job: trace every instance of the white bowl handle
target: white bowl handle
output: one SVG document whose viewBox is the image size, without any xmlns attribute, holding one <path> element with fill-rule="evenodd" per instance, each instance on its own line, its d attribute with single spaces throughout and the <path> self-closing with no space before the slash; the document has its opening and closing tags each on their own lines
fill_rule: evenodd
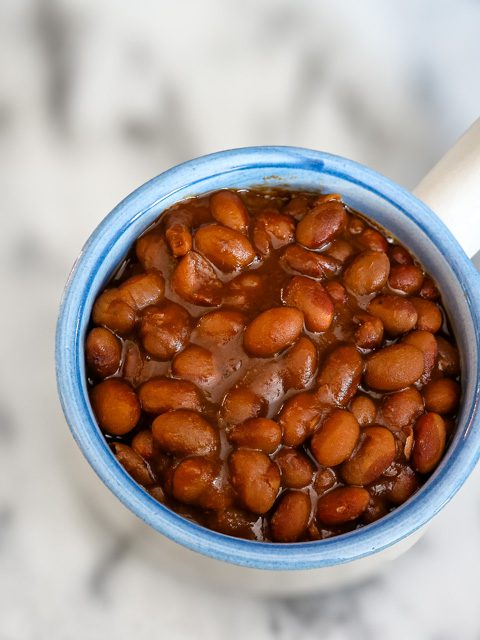
<svg viewBox="0 0 480 640">
<path fill-rule="evenodd" d="M 480 119 L 478 119 L 463 135 L 421 181 L 414 190 L 414 194 L 426 203 L 443 221 L 451 230 L 469 257 L 473 256 L 480 248 Z"/>
</svg>

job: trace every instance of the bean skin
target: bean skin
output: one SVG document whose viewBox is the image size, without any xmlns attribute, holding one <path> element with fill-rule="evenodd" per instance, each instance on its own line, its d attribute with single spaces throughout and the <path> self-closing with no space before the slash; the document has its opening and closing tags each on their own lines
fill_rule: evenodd
<svg viewBox="0 0 480 640">
<path fill-rule="evenodd" d="M 387 281 L 390 270 L 390 263 L 385 253 L 381 252 L 368 250 L 361 253 L 356 256 L 351 264 L 345 270 L 343 279 L 346 286 L 354 293 L 358 295 L 367 295 L 378 291 L 383 288 Z"/>
<path fill-rule="evenodd" d="M 258 215 L 255 220 L 253 234 L 255 244 L 260 252 L 265 255 L 269 254 L 271 249 L 278 249 L 294 242 L 295 238 L 295 222 L 291 217 L 273 209 L 267 209 Z"/>
<path fill-rule="evenodd" d="M 371 355 L 367 358 L 364 379 L 368 386 L 379 391 L 396 391 L 411 385 L 417 381 L 422 375 L 424 368 L 424 358 L 422 352 L 418 349 L 410 345 L 402 344 L 394 344 L 396 345 L 387 346 Z"/>
<path fill-rule="evenodd" d="M 358 347 L 365 349 L 372 349 L 379 346 L 383 340 L 384 330 L 384 326 L 382 320 L 378 317 L 364 313 L 356 314 L 355 320 L 359 322 L 359 326 L 354 333 L 355 343 Z"/>
<path fill-rule="evenodd" d="M 281 473 L 281 478 L 282 486 L 286 488 L 302 488 L 307 486 L 311 483 L 314 471 L 313 465 L 309 458 L 297 450 L 286 447 L 282 447 L 275 457 L 275 461 L 279 468 Z"/>
<path fill-rule="evenodd" d="M 425 276 L 423 280 L 423 283 L 419 293 L 420 297 L 429 300 L 434 300 L 438 299 L 440 295 L 438 290 L 436 286 L 431 277 Z"/>
<path fill-rule="evenodd" d="M 237 387 L 229 391 L 225 396 L 221 410 L 222 419 L 228 424 L 237 424 L 245 422 L 246 420 L 260 416 L 266 412 L 266 405 L 265 401 L 249 388 L 241 387 Z"/>
<path fill-rule="evenodd" d="M 140 431 L 132 438 L 131 446 L 133 450 L 145 460 L 150 461 L 154 456 L 155 452 L 155 448 L 153 439 L 153 435 L 149 429 L 144 430 Z"/>
<path fill-rule="evenodd" d="M 424 412 L 424 403 L 421 394 L 412 386 L 401 391 L 385 396 L 382 403 L 381 412 L 382 418 L 386 425 L 394 429 L 399 430 L 413 423 Z"/>
<path fill-rule="evenodd" d="M 189 381 L 179 380 L 163 377 L 157 377 L 146 381 L 140 388 L 138 393 L 140 402 L 143 410 L 149 413 L 161 413 L 172 410 L 181 409 L 187 409 L 198 411 L 202 410 L 202 403 L 201 394 L 194 384 Z"/>
<path fill-rule="evenodd" d="M 311 508 L 311 502 L 310 498 L 307 494 L 297 491 L 287 491 L 282 496 L 271 518 L 271 529 L 273 539 L 278 542 L 295 542 L 305 533 L 310 516 Z"/>
<path fill-rule="evenodd" d="M 102 327 L 98 327 L 92 329 L 87 336 L 85 346 L 87 364 L 90 370 L 99 377 L 104 378 L 113 375 L 119 369 L 122 350 L 121 341 L 110 331 Z"/>
<path fill-rule="evenodd" d="M 119 294 L 135 311 L 140 311 L 148 306 L 157 304 L 163 300 L 165 287 L 165 281 L 161 274 L 153 271 L 148 273 L 133 276 L 120 285 L 118 289 Z"/>
<path fill-rule="evenodd" d="M 363 361 L 356 348 L 352 345 L 343 345 L 338 347 L 328 355 L 320 369 L 319 375 L 317 379 L 318 389 L 316 397 L 326 403 L 331 402 L 342 405 L 347 405 L 356 392 L 362 376 L 363 368 Z"/>
<path fill-rule="evenodd" d="M 218 445 L 218 434 L 208 421 L 195 412 L 182 409 L 160 414 L 152 423 L 152 432 L 155 440 L 161 450 L 179 456 L 199 455 L 203 456 L 210 455 L 216 452 Z"/>
<path fill-rule="evenodd" d="M 268 454 L 272 453 L 277 449 L 281 442 L 282 436 L 282 431 L 279 425 L 275 421 L 264 418 L 251 418 L 243 423 L 235 426 L 228 432 L 228 439 L 234 446 L 260 450 Z"/>
<path fill-rule="evenodd" d="M 93 322 L 97 325 L 101 325 L 122 336 L 128 335 L 134 329 L 136 318 L 136 313 L 133 307 L 122 298 L 117 289 L 107 289 L 98 297 L 93 307 L 92 316 Z"/>
<path fill-rule="evenodd" d="M 247 233 L 249 224 L 249 215 L 246 207 L 238 194 L 234 192 L 226 190 L 222 190 L 215 193 L 210 196 L 210 209 L 214 219 L 225 226 L 242 233 Z"/>
<path fill-rule="evenodd" d="M 385 238 L 377 231 L 371 228 L 367 228 L 360 234 L 358 238 L 358 242 L 366 249 L 381 252 L 387 252 L 388 248 L 388 244 Z"/>
<path fill-rule="evenodd" d="M 392 245 L 389 250 L 389 256 L 393 264 L 406 265 L 413 264 L 413 259 L 409 252 L 405 248 L 398 245 Z"/>
<path fill-rule="evenodd" d="M 342 465 L 341 470 L 342 476 L 347 483 L 351 485 L 366 485 L 377 479 L 387 468 L 394 461 L 396 454 L 396 446 L 394 437 L 388 429 L 380 426 L 369 426 L 363 430 L 359 447 L 353 456 Z"/>
<path fill-rule="evenodd" d="M 245 316 L 240 311 L 232 310 L 220 310 L 208 313 L 202 316 L 198 322 L 197 327 L 197 334 L 202 338 L 212 342 L 217 345 L 224 345 L 229 342 L 244 329 L 246 323 Z"/>
<path fill-rule="evenodd" d="M 314 433 L 311 442 L 311 449 L 314 456 L 319 464 L 330 467 L 336 466 L 348 459 L 354 450 L 360 435 L 360 428 L 358 422 L 353 414 L 346 410 L 337 409 L 327 416 L 319 430 Z"/>
<path fill-rule="evenodd" d="M 198 345 L 191 344 L 175 356 L 172 363 L 172 371 L 174 375 L 184 380 L 188 380 L 199 386 L 210 386 L 218 382 L 221 375 L 211 351 Z"/>
<path fill-rule="evenodd" d="M 460 373 L 460 358 L 458 349 L 447 340 L 440 336 L 436 336 L 436 340 L 438 348 L 438 368 L 445 376 L 458 376 Z"/>
<path fill-rule="evenodd" d="M 300 445 L 312 434 L 319 423 L 322 412 L 322 406 L 313 393 L 304 392 L 296 395 L 288 399 L 282 408 L 278 417 L 278 421 L 283 431 L 283 442 L 286 446 L 295 447 Z"/>
<path fill-rule="evenodd" d="M 257 514 L 264 514 L 273 506 L 280 487 L 280 473 L 276 464 L 271 461 L 267 455 L 259 451 L 240 449 L 230 454 L 229 464 L 232 483 L 240 499 L 246 508 Z"/>
<path fill-rule="evenodd" d="M 147 307 L 143 313 L 140 322 L 139 334 L 144 348 L 151 356 L 160 360 L 169 360 L 188 343 L 191 331 L 191 319 L 189 313 L 181 306 L 173 302 L 165 301 L 162 305 Z"/>
<path fill-rule="evenodd" d="M 411 264 L 406 265 L 394 265 L 391 267 L 388 282 L 389 286 L 393 289 L 408 295 L 416 293 L 421 289 L 423 281 L 423 273 L 419 266 Z"/>
<path fill-rule="evenodd" d="M 112 446 L 115 456 L 118 461 L 133 478 L 136 482 L 145 487 L 147 487 L 154 484 L 155 480 L 151 471 L 144 459 L 129 446 L 121 443 L 113 443 Z"/>
<path fill-rule="evenodd" d="M 323 332 L 327 331 L 333 321 L 334 313 L 334 305 L 330 298 L 320 283 L 303 276 L 294 276 L 283 292 L 283 299 L 286 304 L 296 308 L 303 312 L 305 319 L 305 325 L 307 329 L 313 332 Z"/>
<path fill-rule="evenodd" d="M 330 280 L 324 284 L 325 289 L 333 301 L 337 304 L 345 304 L 347 301 L 347 293 L 345 289 L 341 283 L 336 280 Z"/>
<path fill-rule="evenodd" d="M 96 385 L 92 390 L 90 396 L 92 407 L 100 427 L 103 431 L 112 435 L 119 436 L 124 435 L 132 430 L 139 421 L 141 412 L 139 401 L 134 391 L 128 383 L 121 379 L 117 378 L 111 378 Z"/>
<path fill-rule="evenodd" d="M 282 263 L 290 270 L 298 272 L 303 275 L 321 279 L 329 278 L 339 273 L 341 269 L 341 265 L 335 258 L 308 250 L 295 243 L 287 246 L 284 251 L 281 259 Z"/>
<path fill-rule="evenodd" d="M 434 334 L 441 328 L 443 321 L 442 315 L 439 308 L 434 302 L 420 298 L 411 298 L 410 300 L 417 312 L 418 317 L 416 327 L 419 330 L 428 331 Z"/>
<path fill-rule="evenodd" d="M 307 337 L 301 336 L 298 340 L 283 357 L 282 363 L 286 387 L 289 389 L 301 390 L 308 386 L 315 375 L 318 364 L 318 358 L 317 349 L 314 343 Z"/>
<path fill-rule="evenodd" d="M 390 336 L 396 336 L 406 333 L 414 328 L 417 322 L 418 315 L 414 306 L 409 300 L 391 295 L 378 296 L 372 300 L 368 306 L 368 313 L 379 318 L 382 322 L 385 330 Z"/>
<path fill-rule="evenodd" d="M 213 268 L 204 257 L 194 251 L 189 251 L 181 260 L 174 271 L 171 282 L 173 290 L 183 299 L 193 304 L 201 306 L 214 306 L 220 303 L 221 297 L 222 283 L 217 277 Z"/>
<path fill-rule="evenodd" d="M 254 250 L 248 239 L 242 233 L 220 225 L 213 224 L 201 227 L 195 234 L 195 247 L 198 252 L 204 256 L 218 268 L 222 271 L 228 273 L 245 267 L 252 262 L 255 256 Z"/>
<path fill-rule="evenodd" d="M 320 497 L 317 504 L 317 518 L 324 524 L 328 526 L 338 526 L 354 520 L 360 517 L 367 508 L 370 501 L 370 495 L 366 489 L 359 487 L 340 487 L 329 492 Z"/>
<path fill-rule="evenodd" d="M 350 410 L 353 414 L 361 426 L 366 426 L 373 423 L 375 420 L 377 410 L 375 404 L 372 399 L 367 396 L 361 395 L 356 395 L 351 402 Z"/>
<path fill-rule="evenodd" d="M 311 249 L 317 249 L 334 238 L 345 225 L 347 218 L 344 205 L 340 202 L 336 201 L 330 201 L 326 202 L 321 202 L 317 205 L 313 207 L 311 211 L 304 216 L 297 225 L 296 232 L 296 239 L 299 244 Z"/>
<path fill-rule="evenodd" d="M 166 228 L 165 235 L 171 251 L 174 257 L 180 257 L 186 255 L 192 248 L 193 241 L 192 236 L 188 228 L 183 224 L 179 223 L 175 223 Z"/>
<path fill-rule="evenodd" d="M 424 387 L 422 391 L 425 402 L 426 410 L 441 414 L 448 414 L 453 412 L 458 406 L 460 395 L 460 385 L 456 382 L 448 378 L 441 378 L 430 382 Z"/>
<path fill-rule="evenodd" d="M 256 317 L 246 328 L 244 336 L 244 346 L 246 350 L 254 356 L 263 357 L 270 357 L 281 351 L 295 342 L 299 336 L 303 328 L 304 317 L 302 312 L 297 309 L 289 307 L 276 307 L 263 312 Z"/>
<path fill-rule="evenodd" d="M 433 412 L 422 415 L 417 421 L 414 428 L 415 441 L 414 445 L 412 458 L 415 469 L 420 473 L 430 473 L 438 464 L 442 456 L 445 449 L 446 439 L 446 430 L 445 423 L 441 416 Z"/>
</svg>

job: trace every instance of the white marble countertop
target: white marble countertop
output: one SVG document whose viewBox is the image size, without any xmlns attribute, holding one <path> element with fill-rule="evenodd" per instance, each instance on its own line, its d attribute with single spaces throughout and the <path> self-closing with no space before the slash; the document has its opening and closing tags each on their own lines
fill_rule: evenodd
<svg viewBox="0 0 480 640">
<path fill-rule="evenodd" d="M 344 640 L 479 640 L 480 634 L 478 571 L 480 564 L 480 470 L 475 473 L 414 549 L 389 567 L 386 574 L 355 589 L 294 599 L 262 599 L 203 588 L 167 576 L 142 551 L 142 538 L 110 529 L 96 516 L 95 505 L 78 491 L 70 461 L 73 454 L 82 465 L 58 405 L 54 380 L 53 339 L 58 302 L 69 268 L 92 229 L 114 205 L 140 183 L 181 160 L 218 149 L 253 144 L 291 144 L 323 149 L 355 158 L 412 187 L 444 149 L 477 117 L 480 92 L 478 77 L 480 4 L 463 0 L 453 3 L 407 1 L 396 7 L 378 1 L 329 3 L 275 1 L 154 3 L 80 2 L 43 2 L 4 0 L 0 7 L 0 263 L 2 347 L 0 379 L 0 640 L 167 639 Z"/>
</svg>

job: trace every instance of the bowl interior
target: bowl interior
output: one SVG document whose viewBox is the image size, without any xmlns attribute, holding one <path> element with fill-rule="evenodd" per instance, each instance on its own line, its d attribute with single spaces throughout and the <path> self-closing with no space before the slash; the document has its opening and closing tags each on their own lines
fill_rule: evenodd
<svg viewBox="0 0 480 640">
<path fill-rule="evenodd" d="M 479 357 L 480 277 L 447 229 L 430 210 L 413 196 L 381 175 L 343 158 L 296 148 L 263 147 L 222 152 L 191 161 L 168 171 L 142 186 L 116 207 L 92 234 L 75 265 L 67 284 L 60 312 L 57 334 L 57 377 L 63 409 L 74 436 L 90 463 L 105 483 L 128 507 L 158 531 L 196 551 L 237 564 L 273 569 L 297 569 L 327 566 L 363 557 L 399 541 L 426 523 L 455 493 L 471 471 L 479 455 L 480 427 L 478 419 Z M 245 188 L 255 186 L 278 186 L 341 193 L 347 204 L 372 218 L 409 248 L 438 283 L 461 354 L 463 381 L 463 400 L 456 434 L 442 463 L 421 490 L 403 505 L 384 518 L 359 530 L 329 540 L 285 545 L 247 541 L 228 537 L 201 527 L 184 519 L 157 502 L 130 478 L 114 458 L 97 426 L 88 401 L 83 350 L 83 344 L 94 300 L 138 236 L 170 206 L 182 199 L 224 188 Z"/>
</svg>

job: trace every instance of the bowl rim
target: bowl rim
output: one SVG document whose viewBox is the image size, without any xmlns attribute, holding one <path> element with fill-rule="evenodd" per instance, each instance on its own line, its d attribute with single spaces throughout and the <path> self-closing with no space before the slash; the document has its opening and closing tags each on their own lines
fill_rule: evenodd
<svg viewBox="0 0 480 640">
<path fill-rule="evenodd" d="M 441 464 L 435 473 L 415 496 L 386 516 L 371 524 L 339 536 L 319 541 L 284 544 L 246 540 L 225 535 L 203 527 L 177 514 L 158 502 L 130 477 L 113 456 L 93 417 L 86 392 L 80 362 L 84 355 L 79 335 L 79 304 L 84 301 L 96 264 L 101 262 L 109 248 L 102 239 L 106 228 L 115 229 L 115 238 L 119 238 L 125 230 L 126 222 L 136 220 L 165 197 L 174 193 L 179 185 L 191 187 L 217 172 L 224 173 L 244 169 L 275 167 L 307 168 L 347 180 L 383 198 L 399 209 L 425 233 L 431 238 L 448 261 L 467 298 L 476 335 L 476 354 L 480 353 L 480 275 L 449 230 L 429 208 L 412 194 L 384 176 L 358 163 L 340 156 L 298 147 L 258 146 L 221 151 L 196 158 L 175 166 L 137 188 L 109 213 L 91 234 L 74 265 L 67 281 L 60 306 L 57 325 L 55 351 L 57 386 L 63 411 L 73 436 L 87 460 L 107 487 L 134 513 L 152 527 L 172 540 L 194 551 L 229 563 L 260 569 L 287 570 L 320 568 L 357 560 L 383 550 L 401 541 L 425 525 L 455 494 L 472 471 L 480 456 L 480 358 L 476 359 L 475 399 L 466 416 L 464 433 L 468 433 L 469 446 L 462 446 L 463 438 L 448 457 L 448 464 Z"/>
</svg>

